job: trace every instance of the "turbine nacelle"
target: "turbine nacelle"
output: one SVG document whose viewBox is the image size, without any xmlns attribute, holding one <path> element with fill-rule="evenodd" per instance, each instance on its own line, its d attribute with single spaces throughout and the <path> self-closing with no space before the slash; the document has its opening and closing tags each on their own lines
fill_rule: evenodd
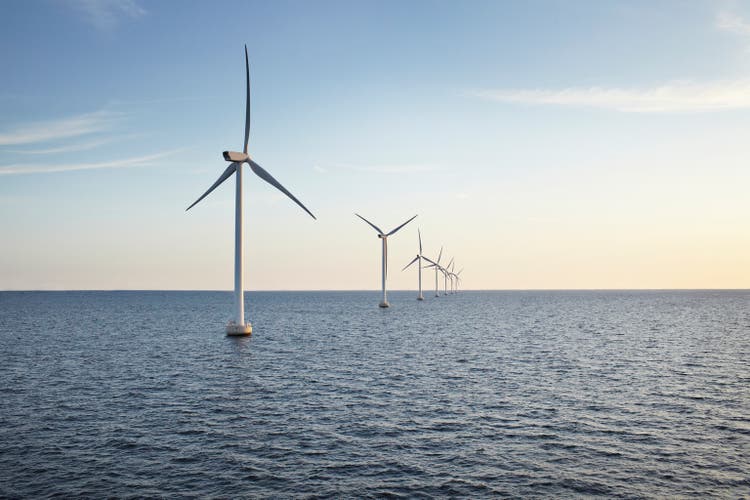
<svg viewBox="0 0 750 500">
<path fill-rule="evenodd" d="M 222 153 L 225 161 L 242 163 L 248 161 L 250 158 L 248 154 L 240 152 L 225 151 Z"/>
</svg>

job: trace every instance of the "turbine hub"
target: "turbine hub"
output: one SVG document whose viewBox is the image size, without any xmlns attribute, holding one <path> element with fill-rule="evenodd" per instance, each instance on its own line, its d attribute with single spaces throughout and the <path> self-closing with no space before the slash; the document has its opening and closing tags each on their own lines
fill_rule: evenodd
<svg viewBox="0 0 750 500">
<path fill-rule="evenodd" d="M 224 159 L 229 162 L 243 162 L 247 161 L 251 157 L 245 153 L 240 152 L 224 151 L 223 154 Z"/>
</svg>

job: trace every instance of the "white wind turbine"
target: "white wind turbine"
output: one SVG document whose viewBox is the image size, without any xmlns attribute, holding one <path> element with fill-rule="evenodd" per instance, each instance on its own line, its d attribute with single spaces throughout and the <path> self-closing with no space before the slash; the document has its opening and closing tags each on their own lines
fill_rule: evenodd
<svg viewBox="0 0 750 500">
<path fill-rule="evenodd" d="M 439 264 L 442 255 L 443 247 L 441 247 L 437 260 L 434 262 L 430 260 L 425 258 L 427 260 L 432 264 L 424 268 L 428 268 L 435 267 L 435 297 L 439 297 L 438 272 L 443 270 Z"/>
<path fill-rule="evenodd" d="M 378 236 L 382 241 L 382 300 L 378 306 L 382 308 L 386 308 L 390 306 L 387 300 L 386 288 L 387 272 L 387 238 L 395 233 L 407 224 L 417 217 L 417 214 L 399 226 L 387 233 L 385 233 L 379 228 L 358 214 L 354 214 L 372 227 L 378 232 Z"/>
<path fill-rule="evenodd" d="M 463 270 L 463 268 L 454 274 L 456 281 L 455 290 L 454 294 L 458 292 L 458 287 L 461 280 L 459 275 L 460 275 Z"/>
<path fill-rule="evenodd" d="M 236 173 L 235 216 L 235 252 L 234 267 L 235 315 L 234 320 L 229 322 L 226 329 L 228 335 L 249 335 L 252 331 L 251 323 L 245 323 L 244 306 L 243 263 L 243 229 L 242 164 L 247 163 L 255 174 L 284 193 L 315 219 L 314 215 L 295 197 L 265 170 L 251 159 L 248 153 L 248 145 L 250 129 L 250 89 L 249 66 L 247 50 L 245 45 L 246 73 L 246 113 L 244 143 L 243 152 L 224 151 L 223 156 L 225 160 L 231 163 L 218 179 L 205 193 L 186 209 L 186 211 L 193 207 L 227 179 Z"/>
<path fill-rule="evenodd" d="M 449 274 L 448 268 L 450 268 L 453 263 L 454 258 L 451 258 L 450 262 L 445 266 L 446 267 L 441 269 L 444 275 L 444 295 L 448 296 L 448 285 L 447 285 L 449 277 L 450 272 Z"/>
<path fill-rule="evenodd" d="M 441 251 L 436 263 L 431 261 L 431 265 L 424 267 L 427 268 L 435 268 L 435 283 L 436 293 L 435 297 L 439 297 L 438 277 L 437 275 L 438 271 L 444 274 L 444 295 L 447 295 L 447 288 L 448 272 L 447 268 L 452 264 L 453 260 L 452 258 L 450 262 L 446 267 L 439 265 L 441 254 L 442 256 L 442 246 Z"/>
<path fill-rule="evenodd" d="M 421 301 L 425 299 L 424 298 L 422 292 L 422 259 L 423 259 L 431 263 L 434 263 L 429 259 L 422 255 L 422 250 L 421 233 L 418 228 L 419 244 L 419 252 L 412 261 L 403 268 L 402 271 L 406 270 L 409 267 L 416 262 L 418 262 L 418 281 L 419 291 L 417 299 Z"/>
<path fill-rule="evenodd" d="M 455 293 L 455 285 L 454 280 L 456 277 L 455 273 L 453 273 L 454 265 L 455 267 L 455 262 L 451 261 L 450 269 L 447 269 L 447 274 L 450 280 L 450 293 L 453 294 Z"/>
</svg>

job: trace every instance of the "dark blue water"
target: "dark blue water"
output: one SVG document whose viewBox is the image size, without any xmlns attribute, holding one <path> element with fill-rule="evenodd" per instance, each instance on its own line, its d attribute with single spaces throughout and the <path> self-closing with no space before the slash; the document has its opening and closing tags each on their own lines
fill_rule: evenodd
<svg viewBox="0 0 750 500">
<path fill-rule="evenodd" d="M 0 292 L 0 497 L 88 496 L 264 496 L 587 497 L 750 497 L 750 291 L 696 291 L 692 292 L 467 292 L 417 303 L 412 292 L 392 293 L 390 310 L 379 310 L 377 292 L 247 293 L 248 313 L 254 325 L 253 338 L 225 338 L 223 328 L 232 311 L 229 292 Z"/>
</svg>

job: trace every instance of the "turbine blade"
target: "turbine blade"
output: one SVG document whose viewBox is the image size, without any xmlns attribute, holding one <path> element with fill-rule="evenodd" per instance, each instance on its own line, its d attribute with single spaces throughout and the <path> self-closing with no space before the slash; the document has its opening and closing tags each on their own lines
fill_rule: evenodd
<svg viewBox="0 0 750 500">
<path fill-rule="evenodd" d="M 355 215 L 364 221 L 372 227 L 378 232 L 378 234 L 382 235 L 384 234 L 382 230 L 372 223 L 363 217 L 358 214 L 355 213 Z"/>
<path fill-rule="evenodd" d="M 387 232 L 386 236 L 389 236 L 395 233 L 400 229 L 417 217 L 417 215 L 414 216 L 405 222 L 388 233 Z"/>
<path fill-rule="evenodd" d="M 314 219 L 316 218 L 303 204 L 264 169 L 252 160 L 247 160 L 254 173 L 267 182 L 275 187 L 290 198 L 304 210 Z"/>
<path fill-rule="evenodd" d="M 416 256 L 413 260 L 402 269 L 402 271 L 406 270 L 406 269 L 419 260 L 419 256 Z"/>
<path fill-rule="evenodd" d="M 446 268 L 446 269 L 450 267 L 452 265 L 454 258 L 451 258 L 450 262 L 445 266 Z"/>
<path fill-rule="evenodd" d="M 426 257 L 422 256 L 422 258 L 429 262 L 434 266 L 438 266 L 438 264 L 430 259 Z M 426 266 L 429 267 L 433 267 L 431 266 Z"/>
<path fill-rule="evenodd" d="M 238 165 L 237 163 L 233 162 L 227 168 L 218 179 L 205 193 L 186 209 L 186 211 L 194 206 L 203 199 L 217 187 L 233 174 L 235 172 Z"/>
<path fill-rule="evenodd" d="M 245 44 L 246 71 L 246 121 L 245 126 L 244 147 L 243 151 L 246 155 L 248 151 L 248 146 L 250 130 L 250 88 L 249 67 L 249 63 L 248 56 L 247 47 Z"/>
<path fill-rule="evenodd" d="M 437 261 L 439 264 L 442 255 L 443 247 L 441 246 L 440 252 L 438 257 Z"/>
<path fill-rule="evenodd" d="M 422 245 L 421 236 L 421 232 L 418 228 L 419 246 L 419 253 L 422 254 Z"/>
</svg>

